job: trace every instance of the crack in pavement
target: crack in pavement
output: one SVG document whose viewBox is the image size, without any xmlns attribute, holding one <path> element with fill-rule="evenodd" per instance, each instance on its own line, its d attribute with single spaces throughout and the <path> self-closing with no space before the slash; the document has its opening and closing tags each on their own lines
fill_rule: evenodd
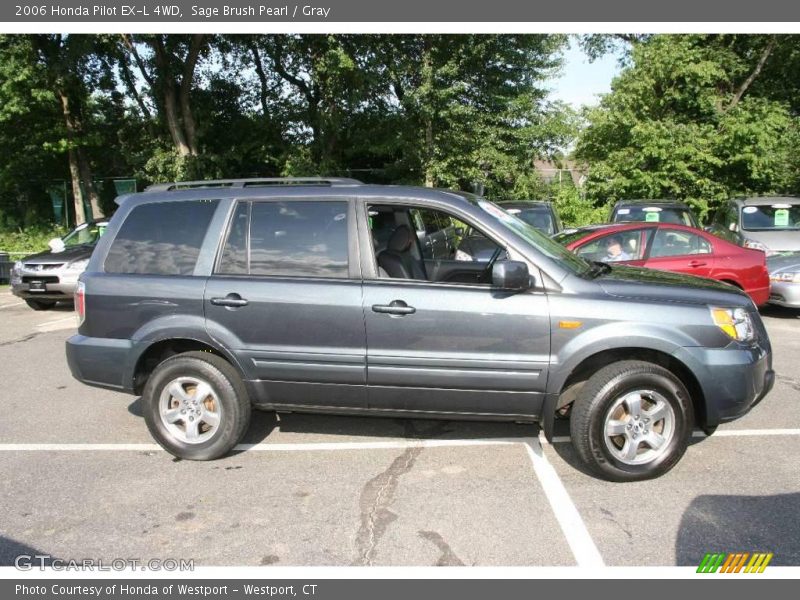
<svg viewBox="0 0 800 600">
<path fill-rule="evenodd" d="M 786 383 L 796 391 L 800 391 L 800 382 L 795 379 L 791 377 L 779 374 L 776 374 L 776 379 L 781 382 Z"/>
<path fill-rule="evenodd" d="M 433 543 L 440 550 L 441 554 L 434 566 L 465 566 L 465 563 L 455 554 L 451 548 L 438 532 L 432 531 L 418 531 L 418 535 L 422 538 Z"/>
<path fill-rule="evenodd" d="M 409 447 L 396 457 L 386 470 L 369 480 L 364 486 L 359 500 L 361 523 L 355 541 L 357 556 L 352 565 L 371 566 L 374 558 L 378 543 L 390 524 L 397 519 L 397 515 L 388 509 L 393 500 L 401 476 L 409 472 L 422 451 L 423 447 Z M 420 438 L 422 432 L 417 432 L 412 422 L 408 421 L 404 423 L 405 438 Z M 425 436 L 436 435 L 444 431 L 446 424 L 437 424 L 431 430 L 424 432 Z"/>
<path fill-rule="evenodd" d="M 16 339 L 8 341 L 0 342 L 0 347 L 10 346 L 19 343 L 23 343 L 31 340 L 39 336 L 45 332 L 35 332 L 21 338 Z"/>
</svg>

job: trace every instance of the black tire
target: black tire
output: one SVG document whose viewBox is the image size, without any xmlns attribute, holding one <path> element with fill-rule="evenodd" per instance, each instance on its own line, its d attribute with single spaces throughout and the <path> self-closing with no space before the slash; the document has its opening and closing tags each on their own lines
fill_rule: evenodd
<svg viewBox="0 0 800 600">
<path fill-rule="evenodd" d="M 251 406 L 245 387 L 236 369 L 224 359 L 209 352 L 188 352 L 168 358 L 156 367 L 145 385 L 142 396 L 145 421 L 152 436 L 167 452 L 179 458 L 191 460 L 212 460 L 226 455 L 241 440 L 250 422 Z M 207 383 L 216 395 L 222 407 L 217 409 L 221 415 L 219 424 L 209 439 L 198 443 L 188 443 L 171 434 L 161 417 L 159 405 L 162 391 L 178 377 L 193 377 Z"/>
<path fill-rule="evenodd" d="M 57 302 L 53 300 L 26 299 L 25 301 L 27 305 L 31 308 L 36 311 L 42 311 L 51 309 L 55 306 Z"/>
<path fill-rule="evenodd" d="M 681 381 L 667 369 L 649 362 L 628 360 L 613 363 L 597 371 L 584 385 L 573 405 L 570 418 L 570 427 L 572 443 L 581 461 L 592 471 L 606 480 L 619 482 L 651 479 L 666 473 L 680 460 L 686 450 L 694 421 L 692 403 L 688 391 Z M 633 421 L 633 412 L 625 416 L 628 432 L 606 439 L 606 419 L 614 417 L 610 410 L 625 412 L 625 404 L 617 405 L 620 399 L 633 392 L 642 390 L 654 392 L 638 396 L 649 406 L 652 398 L 672 408 L 672 433 L 662 447 L 655 449 L 646 444 L 642 447 L 641 438 L 632 443 L 636 453 L 640 448 L 645 453 L 627 462 L 614 454 L 609 446 L 616 448 L 619 454 L 624 454 L 624 439 L 637 432 L 630 427 L 647 427 L 643 424 L 646 413 L 641 413 L 641 420 Z M 661 434 L 667 429 L 667 420 L 653 421 L 650 426 L 662 427 Z M 642 464 L 630 464 L 638 460 L 647 460 Z M 650 432 L 646 429 L 642 429 L 639 434 Z"/>
</svg>

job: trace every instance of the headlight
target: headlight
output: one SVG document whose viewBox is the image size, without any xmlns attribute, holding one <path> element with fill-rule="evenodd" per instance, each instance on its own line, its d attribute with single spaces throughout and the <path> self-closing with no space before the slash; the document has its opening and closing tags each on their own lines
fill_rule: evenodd
<svg viewBox="0 0 800 600">
<path fill-rule="evenodd" d="M 755 333 L 751 317 L 745 309 L 741 308 L 730 308 L 710 307 L 713 322 L 724 332 L 730 337 L 738 341 L 748 342 L 753 340 Z"/>
<path fill-rule="evenodd" d="M 766 255 L 769 256 L 776 254 L 776 253 L 768 248 L 764 243 L 754 240 L 746 238 L 743 243 L 744 247 L 759 250 L 765 252 Z"/>
<path fill-rule="evenodd" d="M 800 272 L 782 272 L 770 274 L 770 280 L 774 282 L 779 282 L 800 283 Z"/>
<path fill-rule="evenodd" d="M 21 273 L 23 266 L 23 261 L 16 261 L 13 266 L 10 273 L 10 281 L 12 285 L 19 285 L 21 282 Z"/>
<path fill-rule="evenodd" d="M 81 260 L 73 261 L 66 266 L 65 270 L 68 272 L 83 272 L 86 268 L 90 259 L 83 259 Z"/>
</svg>

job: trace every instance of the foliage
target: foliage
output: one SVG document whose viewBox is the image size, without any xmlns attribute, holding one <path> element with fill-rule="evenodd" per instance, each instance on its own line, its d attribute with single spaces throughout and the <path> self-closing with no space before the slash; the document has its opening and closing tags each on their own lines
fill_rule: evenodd
<svg viewBox="0 0 800 600">
<path fill-rule="evenodd" d="M 45 227 L 36 226 L 12 231 L 0 232 L 0 252 L 29 253 L 41 251 L 47 249 L 47 245 L 50 240 L 56 237 L 63 237 L 67 232 L 64 228 L 58 227 Z"/>
<path fill-rule="evenodd" d="M 736 194 L 756 195 L 780 192 L 791 193 L 797 189 L 798 174 L 795 148 L 798 140 L 797 116 L 784 98 L 761 94 L 772 89 L 754 85 L 760 75 L 759 62 L 769 60 L 773 46 L 779 42 L 768 36 L 751 36 L 741 39 L 722 36 L 652 36 L 632 43 L 628 65 L 613 82 L 611 93 L 585 115 L 588 124 L 578 139 L 574 156 L 592 166 L 586 188 L 587 197 L 600 205 L 624 198 L 674 198 L 686 201 L 703 216 L 723 199 Z M 781 39 L 781 45 L 797 41 Z"/>
</svg>

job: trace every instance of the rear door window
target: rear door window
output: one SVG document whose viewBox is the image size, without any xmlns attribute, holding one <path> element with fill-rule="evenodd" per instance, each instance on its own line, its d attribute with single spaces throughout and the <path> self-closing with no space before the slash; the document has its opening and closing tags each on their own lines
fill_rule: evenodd
<svg viewBox="0 0 800 600">
<path fill-rule="evenodd" d="M 210 222 L 218 204 L 218 200 L 198 200 L 142 204 L 133 208 L 122 225 L 113 242 L 106 258 L 104 268 L 107 273 L 162 275 L 192 275 Z"/>
<path fill-rule="evenodd" d="M 254 201 L 250 202 L 240 202 L 235 211 L 221 257 L 217 273 L 259 276 L 291 276 L 348 278 L 348 205 L 347 201 Z"/>
<path fill-rule="evenodd" d="M 650 252 L 650 258 L 656 258 L 676 256 L 709 254 L 713 251 L 711 245 L 704 237 L 685 231 L 666 228 L 659 228 L 655 234 Z"/>
</svg>

